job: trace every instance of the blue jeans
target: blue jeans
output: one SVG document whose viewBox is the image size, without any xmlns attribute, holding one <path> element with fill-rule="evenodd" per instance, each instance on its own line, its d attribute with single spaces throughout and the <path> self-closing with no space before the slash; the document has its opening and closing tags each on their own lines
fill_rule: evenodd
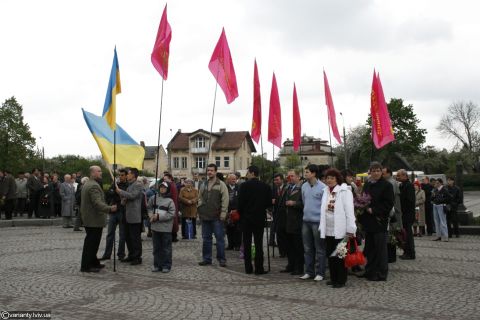
<svg viewBox="0 0 480 320">
<path fill-rule="evenodd" d="M 218 219 L 216 220 L 210 220 L 208 221 L 202 220 L 202 230 L 203 246 L 202 251 L 203 261 L 210 263 L 212 263 L 212 234 L 215 234 L 216 241 L 217 259 L 220 263 L 226 263 L 225 252 L 224 227 L 224 223 Z"/>
<path fill-rule="evenodd" d="M 106 257 L 111 257 L 113 247 L 113 243 L 115 240 L 116 226 L 119 225 L 119 239 L 117 255 L 120 259 L 121 258 L 125 257 L 125 226 L 122 221 L 123 212 L 120 212 L 109 214 L 108 225 L 105 250 L 103 256 Z"/>
<path fill-rule="evenodd" d="M 166 269 L 170 270 L 172 265 L 172 236 L 171 232 L 157 232 L 152 230 L 153 255 L 153 263 L 154 267 L 161 269 Z"/>
<path fill-rule="evenodd" d="M 437 237 L 440 237 L 445 240 L 448 240 L 448 231 L 445 207 L 444 205 L 437 205 L 433 204 L 433 214 L 436 232 Z"/>
<path fill-rule="evenodd" d="M 310 222 L 304 221 L 302 228 L 302 237 L 304 248 L 304 253 L 305 267 L 306 273 L 312 276 L 319 275 L 325 278 L 326 266 L 325 239 L 320 239 L 319 223 L 315 222 Z"/>
</svg>

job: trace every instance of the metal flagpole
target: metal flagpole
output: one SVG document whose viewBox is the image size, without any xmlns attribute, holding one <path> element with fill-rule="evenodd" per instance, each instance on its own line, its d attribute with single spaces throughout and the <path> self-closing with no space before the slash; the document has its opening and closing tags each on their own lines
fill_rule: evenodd
<svg viewBox="0 0 480 320">
<path fill-rule="evenodd" d="M 115 130 L 113 131 L 114 137 L 114 146 L 113 159 L 114 157 L 113 166 L 113 172 L 112 179 L 113 179 L 112 183 L 115 184 L 115 176 L 117 167 L 116 160 L 116 123 L 115 126 Z M 116 238 L 114 233 L 113 250 L 113 271 L 116 272 Z"/>
<path fill-rule="evenodd" d="M 163 102 L 163 98 L 164 80 L 162 76 L 161 94 L 160 109 L 159 119 L 157 143 L 156 156 L 155 180 L 154 184 L 156 187 L 158 179 L 159 161 L 160 140 L 161 133 L 161 129 Z M 154 192 L 154 213 L 156 210 L 157 192 Z"/>
</svg>

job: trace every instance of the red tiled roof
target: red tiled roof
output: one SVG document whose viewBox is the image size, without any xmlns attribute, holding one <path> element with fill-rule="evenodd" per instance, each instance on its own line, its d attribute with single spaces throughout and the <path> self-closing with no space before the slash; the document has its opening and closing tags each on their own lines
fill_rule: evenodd
<svg viewBox="0 0 480 320">
<path fill-rule="evenodd" d="M 211 134 L 217 137 L 216 141 L 213 143 L 212 148 L 214 150 L 235 150 L 240 148 L 244 140 L 246 138 L 252 152 L 256 152 L 255 147 L 248 131 L 234 131 L 230 132 L 226 131 L 224 132 L 216 132 Z M 168 148 L 172 150 L 189 150 L 189 140 L 191 136 L 196 134 L 200 132 L 208 133 L 201 129 L 195 131 L 191 133 L 185 133 L 177 132 L 168 145 Z"/>
</svg>

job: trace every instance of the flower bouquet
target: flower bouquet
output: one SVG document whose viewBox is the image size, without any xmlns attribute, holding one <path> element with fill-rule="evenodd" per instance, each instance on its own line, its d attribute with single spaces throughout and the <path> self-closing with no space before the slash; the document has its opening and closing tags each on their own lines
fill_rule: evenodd
<svg viewBox="0 0 480 320">
<path fill-rule="evenodd" d="M 344 259 L 346 256 L 348 252 L 347 243 L 348 245 L 348 241 L 345 237 L 343 240 L 338 243 L 336 248 L 330 256 L 331 257 L 336 257 L 340 259 Z"/>
<path fill-rule="evenodd" d="M 357 217 L 364 213 L 365 209 L 370 205 L 371 201 L 371 196 L 367 193 L 362 193 L 354 198 L 354 202 L 355 216 Z"/>
</svg>

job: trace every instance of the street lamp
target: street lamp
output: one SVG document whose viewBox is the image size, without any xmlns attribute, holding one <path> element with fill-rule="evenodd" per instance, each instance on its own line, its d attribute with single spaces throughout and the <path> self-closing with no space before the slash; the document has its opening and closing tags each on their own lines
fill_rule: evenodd
<svg viewBox="0 0 480 320">
<path fill-rule="evenodd" d="M 348 152 L 347 148 L 346 133 L 345 126 L 344 117 L 342 112 L 340 112 L 341 118 L 342 116 L 343 131 L 344 149 L 344 155 L 345 165 L 345 169 L 348 169 Z"/>
</svg>

